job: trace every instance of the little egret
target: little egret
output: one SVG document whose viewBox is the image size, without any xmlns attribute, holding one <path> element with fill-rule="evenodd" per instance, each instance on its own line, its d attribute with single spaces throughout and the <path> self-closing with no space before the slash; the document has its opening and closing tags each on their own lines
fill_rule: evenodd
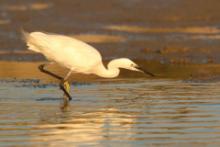
<svg viewBox="0 0 220 147">
<path fill-rule="evenodd" d="M 69 89 L 70 87 L 67 81 L 68 77 L 74 72 L 86 74 L 94 74 L 106 78 L 113 78 L 118 76 L 120 71 L 119 68 L 122 68 L 130 70 L 135 71 L 143 72 L 151 76 L 155 76 L 153 74 L 143 69 L 131 60 L 127 58 L 121 58 L 112 60 L 108 64 L 106 69 L 104 65 L 103 66 L 101 54 L 93 47 L 84 42 L 81 41 L 74 38 L 62 35 L 54 34 L 39 32 L 35 32 L 27 33 L 29 32 L 22 31 L 23 36 L 29 50 L 35 51 L 35 52 L 43 54 L 51 63 L 57 63 L 62 66 L 69 69 L 69 71 L 64 78 L 49 71 L 44 68 L 49 64 L 43 64 L 39 66 L 40 71 L 43 72 L 60 80 L 60 87 L 64 92 L 64 94 L 68 97 L 68 101 L 72 99 L 69 93 Z"/>
</svg>

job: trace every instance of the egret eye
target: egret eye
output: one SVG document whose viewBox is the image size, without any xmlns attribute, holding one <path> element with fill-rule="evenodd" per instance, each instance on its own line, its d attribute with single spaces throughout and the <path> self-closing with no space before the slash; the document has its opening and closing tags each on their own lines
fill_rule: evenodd
<svg viewBox="0 0 220 147">
<path fill-rule="evenodd" d="M 132 67 L 136 67 L 137 65 L 133 63 L 132 62 L 130 66 Z"/>
</svg>

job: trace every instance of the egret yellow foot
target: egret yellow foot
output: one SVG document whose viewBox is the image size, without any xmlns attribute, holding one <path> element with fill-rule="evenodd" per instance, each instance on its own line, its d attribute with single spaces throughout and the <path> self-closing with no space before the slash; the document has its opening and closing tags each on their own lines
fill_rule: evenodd
<svg viewBox="0 0 220 147">
<path fill-rule="evenodd" d="M 64 99 L 69 101 L 70 100 L 73 98 L 70 96 L 70 86 L 68 82 L 69 81 L 64 81 L 60 83 L 60 87 L 63 91 L 64 93 Z"/>
<path fill-rule="evenodd" d="M 68 81 L 65 81 L 63 84 L 64 91 L 63 89 L 64 93 L 63 97 L 64 99 L 62 106 L 61 107 L 62 110 L 66 110 L 68 108 L 69 102 L 72 98 L 71 99 L 70 92 L 70 85 Z"/>
<path fill-rule="evenodd" d="M 63 83 L 64 87 L 69 94 L 70 92 L 70 85 L 68 81 L 66 81 Z"/>
</svg>

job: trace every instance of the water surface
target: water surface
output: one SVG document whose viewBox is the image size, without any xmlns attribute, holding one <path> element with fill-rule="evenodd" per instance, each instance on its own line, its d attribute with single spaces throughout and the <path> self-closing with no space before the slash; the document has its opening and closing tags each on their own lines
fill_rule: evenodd
<svg viewBox="0 0 220 147">
<path fill-rule="evenodd" d="M 71 93 L 73 99 L 66 110 L 60 109 L 62 101 L 62 93 L 56 84 L 44 84 L 37 80 L 1 80 L 0 89 L 0 146 L 24 146 L 28 145 L 35 146 L 74 146 L 81 145 L 110 146 L 184 146 L 220 146 L 220 102 L 219 98 L 220 92 L 220 82 L 198 82 L 175 80 L 147 79 L 128 79 L 106 80 L 101 82 L 83 83 L 73 83 Z"/>
</svg>

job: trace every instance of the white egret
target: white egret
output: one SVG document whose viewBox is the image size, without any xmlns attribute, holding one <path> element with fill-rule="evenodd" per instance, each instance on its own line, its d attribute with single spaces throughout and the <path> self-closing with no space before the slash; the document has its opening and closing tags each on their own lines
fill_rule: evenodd
<svg viewBox="0 0 220 147">
<path fill-rule="evenodd" d="M 67 80 L 70 75 L 74 72 L 86 74 L 94 74 L 106 78 L 113 78 L 118 76 L 120 71 L 119 68 L 122 68 L 130 70 L 135 71 L 143 72 L 152 76 L 154 76 L 153 74 L 141 68 L 134 62 L 127 58 L 123 58 L 115 59 L 109 62 L 106 69 L 102 62 L 102 58 L 99 52 L 93 47 L 84 42 L 81 41 L 74 38 L 62 35 L 54 34 L 39 32 L 32 32 L 30 33 L 23 31 L 22 32 L 25 40 L 29 50 L 35 51 L 35 52 L 43 54 L 52 64 L 54 62 L 70 70 L 64 78 L 49 71 L 45 69 L 46 64 L 39 65 L 39 69 L 43 72 L 52 76 L 60 80 L 60 87 L 64 92 L 67 97 L 71 100 L 71 97 L 68 91 L 69 87 Z"/>
</svg>

